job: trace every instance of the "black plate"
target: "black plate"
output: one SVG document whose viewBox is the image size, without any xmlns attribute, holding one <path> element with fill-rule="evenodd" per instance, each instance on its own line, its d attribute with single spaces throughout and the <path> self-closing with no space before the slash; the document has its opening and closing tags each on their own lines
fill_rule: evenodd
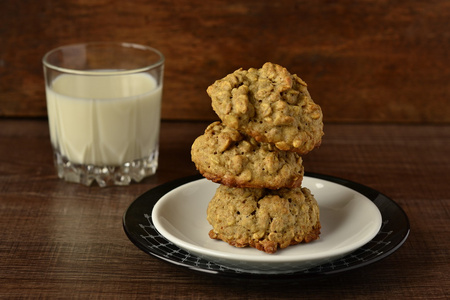
<svg viewBox="0 0 450 300">
<path fill-rule="evenodd" d="M 306 270 L 280 274 L 248 273 L 232 269 L 198 257 L 178 247 L 163 237 L 155 228 L 151 218 L 153 207 L 160 198 L 172 190 L 184 184 L 203 178 L 199 175 L 182 178 L 156 187 L 139 196 L 130 206 L 124 214 L 123 219 L 123 227 L 129 239 L 139 248 L 149 254 L 167 262 L 198 272 L 233 278 L 242 278 L 258 280 L 304 280 L 318 278 L 351 270 L 365 266 L 385 258 L 396 251 L 406 240 L 409 234 L 410 228 L 408 217 L 399 205 L 389 198 L 377 191 L 358 183 L 326 175 L 305 172 L 305 176 L 321 179 L 342 185 L 361 193 L 372 201 L 380 210 L 382 217 L 382 226 L 377 235 L 369 242 L 343 258 Z"/>
</svg>

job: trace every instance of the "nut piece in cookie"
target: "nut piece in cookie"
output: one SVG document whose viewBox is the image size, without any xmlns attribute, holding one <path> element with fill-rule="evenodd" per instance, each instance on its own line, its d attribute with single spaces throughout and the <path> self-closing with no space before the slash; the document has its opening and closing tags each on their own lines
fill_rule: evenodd
<svg viewBox="0 0 450 300">
<path fill-rule="evenodd" d="M 291 245 L 310 242 L 319 238 L 320 231 L 319 208 L 317 203 L 313 196 L 307 188 L 284 189 L 276 190 L 240 188 L 233 188 L 221 185 L 217 190 L 207 209 L 207 219 L 213 228 L 209 233 L 210 238 L 223 240 L 233 246 L 238 247 L 250 246 L 267 253 L 274 253 L 279 249 L 285 248 Z"/>
<path fill-rule="evenodd" d="M 258 142 L 253 138 L 244 135 L 232 128 L 226 126 L 219 122 L 214 122 L 207 127 L 204 134 L 196 139 L 193 144 L 191 150 L 191 154 L 192 160 L 201 174 L 208 179 L 228 186 L 237 187 L 244 187 L 277 189 L 285 187 L 291 188 L 300 186 L 302 182 L 304 173 L 301 156 L 294 152 L 281 151 L 272 144 Z"/>
<path fill-rule="evenodd" d="M 251 68 L 247 70 L 239 69 L 208 87 L 207 92 L 212 100 L 212 107 L 224 124 L 254 137 L 257 141 L 275 144 L 278 149 L 286 151 L 293 151 L 303 155 L 320 145 L 323 134 L 323 118 L 321 108 L 311 98 L 305 82 L 295 74 L 291 75 L 285 68 L 273 63 L 266 63 L 259 69 Z"/>
</svg>

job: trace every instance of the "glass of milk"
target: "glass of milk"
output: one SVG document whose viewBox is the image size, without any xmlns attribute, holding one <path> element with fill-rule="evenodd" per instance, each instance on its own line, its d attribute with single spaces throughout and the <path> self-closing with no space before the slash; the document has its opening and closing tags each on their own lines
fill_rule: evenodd
<svg viewBox="0 0 450 300">
<path fill-rule="evenodd" d="M 57 48 L 47 53 L 43 58 L 49 126 L 52 146 L 54 151 L 54 160 L 58 176 L 68 181 L 91 185 L 95 180 L 101 187 L 113 185 L 127 185 L 132 181 L 138 182 L 155 173 L 158 165 L 159 134 L 164 64 L 164 56 L 157 50 L 148 46 L 126 43 L 106 43 L 101 42 L 70 45 Z"/>
</svg>

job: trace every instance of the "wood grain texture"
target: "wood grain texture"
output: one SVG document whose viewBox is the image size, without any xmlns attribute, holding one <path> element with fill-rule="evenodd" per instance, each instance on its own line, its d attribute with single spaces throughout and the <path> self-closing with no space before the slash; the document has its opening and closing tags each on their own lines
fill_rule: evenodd
<svg viewBox="0 0 450 300">
<path fill-rule="evenodd" d="M 151 45 L 161 50 L 166 56 L 166 65 L 163 112 L 163 119 L 208 120 L 217 119 L 205 90 L 214 81 L 239 68 L 260 67 L 266 61 L 281 64 L 305 80 L 313 97 L 323 108 L 326 121 L 347 122 L 419 122 L 437 123 L 450 122 L 450 67 L 450 21 L 450 3 L 444 0 L 422 1 L 397 1 L 377 0 L 355 1 L 296 1 L 292 0 L 270 1 L 221 1 L 181 0 L 177 1 L 63 0 L 29 1 L 0 1 L 0 116 L 46 116 L 46 109 L 41 60 L 46 51 L 60 45 L 100 40 L 133 42 Z"/>
<path fill-rule="evenodd" d="M 189 152 L 194 138 L 201 134 L 208 122 L 163 122 L 161 134 L 161 158 L 158 173 L 140 183 L 125 187 L 100 188 L 96 186 L 87 187 L 63 182 L 55 176 L 46 120 L 0 120 L 0 298 L 92 298 L 213 299 L 265 299 L 310 298 L 333 299 L 337 296 L 344 299 L 447 299 L 450 292 L 450 279 L 448 271 L 450 252 L 449 206 L 450 126 L 372 125 L 327 124 L 322 146 L 304 157 L 305 170 L 341 177 L 367 185 L 389 196 L 405 210 L 411 222 L 411 233 L 407 241 L 397 252 L 376 264 L 321 280 L 276 287 L 244 281 L 231 281 L 203 275 L 174 266 L 143 253 L 128 240 L 122 228 L 122 216 L 127 207 L 140 195 L 149 189 L 166 182 L 196 173 Z"/>
</svg>

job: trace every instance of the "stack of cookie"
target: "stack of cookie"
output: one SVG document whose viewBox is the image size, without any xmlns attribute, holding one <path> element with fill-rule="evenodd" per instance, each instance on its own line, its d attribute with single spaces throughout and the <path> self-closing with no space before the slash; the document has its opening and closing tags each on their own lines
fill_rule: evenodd
<svg viewBox="0 0 450 300">
<path fill-rule="evenodd" d="M 212 107 L 222 121 L 210 124 L 203 135 L 194 140 L 191 151 L 192 159 L 200 173 L 206 178 L 220 184 L 207 209 L 207 218 L 213 229 L 208 233 L 211 238 L 222 240 L 236 247 L 250 246 L 268 253 L 275 253 L 277 249 L 300 243 L 318 239 L 320 232 L 319 209 L 316 201 L 308 189 L 301 186 L 304 173 L 302 162 L 302 156 L 320 145 L 323 134 L 322 112 L 320 106 L 314 103 L 308 92 L 306 83 L 296 75 L 291 75 L 284 67 L 271 63 L 265 63 L 261 69 L 238 70 L 217 81 L 208 88 L 207 92 L 212 100 Z"/>
</svg>

